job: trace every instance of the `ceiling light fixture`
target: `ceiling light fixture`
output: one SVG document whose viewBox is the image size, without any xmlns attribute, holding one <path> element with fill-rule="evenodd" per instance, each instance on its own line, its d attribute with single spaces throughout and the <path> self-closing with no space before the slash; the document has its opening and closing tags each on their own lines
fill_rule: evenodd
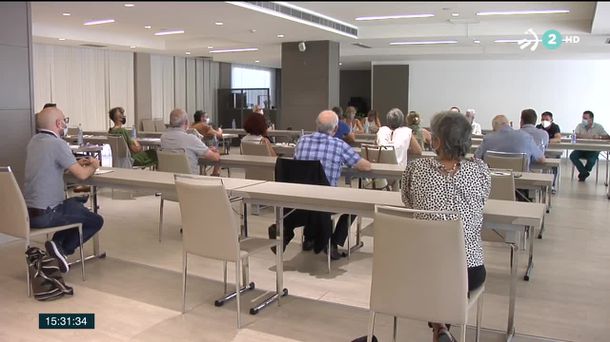
<svg viewBox="0 0 610 342">
<path fill-rule="evenodd" d="M 220 26 L 224 25 L 224 23 L 222 22 L 215 22 L 215 25 Z"/>
<path fill-rule="evenodd" d="M 357 39 L 358 37 L 352 34 L 335 29 L 291 16 L 286 14 L 263 8 L 246 2 L 230 1 L 226 1 L 226 3 L 240 7 L 263 13 L 295 22 L 318 28 L 326 31 L 331 32 L 352 38 Z M 290 8 L 336 22 L 346 26 L 357 30 L 358 27 L 324 15 L 286 2 L 273 2 L 276 4 Z"/>
<path fill-rule="evenodd" d="M 286 36 L 283 34 L 279 34 L 278 33 L 277 38 L 283 38 Z"/>
<path fill-rule="evenodd" d="M 457 17 L 461 15 L 458 13 L 451 13 L 452 18 L 453 17 Z"/>
<path fill-rule="evenodd" d="M 473 40 L 473 43 L 478 44 L 482 43 L 479 41 L 481 40 Z"/>
<path fill-rule="evenodd" d="M 64 41 L 67 39 L 65 38 L 58 38 L 59 41 Z"/>
<path fill-rule="evenodd" d="M 258 51 L 258 48 L 240 48 L 238 49 L 228 49 L 214 50 L 208 51 L 211 53 L 222 53 L 239 52 Z"/>
<path fill-rule="evenodd" d="M 135 4 L 131 3 L 128 3 L 124 4 L 124 7 L 131 8 L 131 7 L 135 7 Z"/>
<path fill-rule="evenodd" d="M 339 66 L 342 66 L 342 63 L 340 61 Z"/>
<path fill-rule="evenodd" d="M 68 12 L 64 12 L 63 11 L 62 16 L 69 16 L 72 14 Z"/>
<path fill-rule="evenodd" d="M 190 55 L 192 53 L 188 51 L 184 53 L 187 55 Z"/>
<path fill-rule="evenodd" d="M 183 34 L 184 32 L 184 30 L 174 30 L 170 31 L 163 31 L 154 33 L 154 35 L 159 36 L 168 35 L 179 34 Z"/>
<path fill-rule="evenodd" d="M 404 15 L 396 15 L 380 16 L 376 16 L 358 17 L 354 19 L 357 21 L 363 21 L 382 20 L 399 19 L 420 18 L 433 17 L 436 15 L 432 14 L 408 14 Z"/>
<path fill-rule="evenodd" d="M 213 49 L 215 47 L 211 46 L 206 47 L 209 49 Z"/>
<path fill-rule="evenodd" d="M 452 44 L 456 44 L 459 42 L 455 40 L 448 40 L 444 41 L 414 41 L 396 42 L 392 42 L 388 44 L 393 46 L 400 45 L 431 45 Z"/>
<path fill-rule="evenodd" d="M 259 63 L 260 61 L 259 60 L 255 60 L 255 63 Z"/>
<path fill-rule="evenodd" d="M 135 45 L 131 45 L 130 47 L 131 49 L 135 49 L 137 47 Z"/>
<path fill-rule="evenodd" d="M 477 12 L 476 15 L 479 16 L 506 15 L 516 15 L 539 14 L 561 14 L 570 13 L 570 10 L 525 10 L 521 11 L 499 11 L 481 12 Z"/>
<path fill-rule="evenodd" d="M 97 20 L 85 22 L 83 25 L 87 26 L 103 24 L 112 23 L 116 22 L 115 21 L 114 19 L 105 19 L 101 20 Z"/>
<path fill-rule="evenodd" d="M 149 25 L 147 25 L 143 27 L 146 29 L 150 29 L 153 27 Z"/>
</svg>

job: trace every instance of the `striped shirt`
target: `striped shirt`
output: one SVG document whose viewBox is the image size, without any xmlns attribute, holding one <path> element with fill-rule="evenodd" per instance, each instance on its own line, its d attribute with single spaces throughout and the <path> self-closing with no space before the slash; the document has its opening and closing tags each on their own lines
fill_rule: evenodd
<svg viewBox="0 0 610 342">
<path fill-rule="evenodd" d="M 352 147 L 342 140 L 335 138 L 323 133 L 315 132 L 315 133 L 301 137 L 298 142 L 295 151 L 294 159 L 299 160 L 319 160 L 323 167 L 328 180 L 331 186 L 337 186 L 343 165 L 351 167 L 357 163 L 361 158 L 352 148 Z"/>
</svg>

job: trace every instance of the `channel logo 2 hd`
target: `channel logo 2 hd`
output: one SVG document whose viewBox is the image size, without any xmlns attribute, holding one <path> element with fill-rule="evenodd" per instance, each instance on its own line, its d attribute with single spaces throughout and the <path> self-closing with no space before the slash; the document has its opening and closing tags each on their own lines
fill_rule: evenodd
<svg viewBox="0 0 610 342">
<path fill-rule="evenodd" d="M 529 34 L 534 38 L 530 39 L 526 38 L 518 41 L 519 48 L 523 50 L 528 47 L 530 47 L 530 51 L 534 52 L 537 48 L 540 41 L 544 47 L 549 50 L 554 50 L 559 48 L 563 43 L 572 44 L 576 44 L 580 42 L 580 37 L 575 35 L 570 35 L 563 37 L 559 31 L 553 29 L 545 31 L 541 40 L 531 27 L 524 33 Z"/>
</svg>

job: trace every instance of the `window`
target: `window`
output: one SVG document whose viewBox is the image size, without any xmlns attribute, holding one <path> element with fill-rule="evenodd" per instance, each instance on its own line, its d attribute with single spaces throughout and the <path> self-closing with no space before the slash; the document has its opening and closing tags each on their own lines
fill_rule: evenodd
<svg viewBox="0 0 610 342">
<path fill-rule="evenodd" d="M 232 88 L 271 88 L 271 71 L 263 69 L 258 69 L 242 67 L 238 67 L 234 66 L 232 69 Z"/>
</svg>

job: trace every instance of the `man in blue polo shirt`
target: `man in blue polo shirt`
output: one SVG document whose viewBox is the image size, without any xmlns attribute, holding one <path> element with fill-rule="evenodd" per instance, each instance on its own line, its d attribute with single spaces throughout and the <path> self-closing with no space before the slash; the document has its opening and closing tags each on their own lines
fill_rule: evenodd
<svg viewBox="0 0 610 342">
<path fill-rule="evenodd" d="M 103 218 L 99 215 L 88 210 L 78 198 L 65 199 L 63 175 L 66 169 L 79 180 L 84 180 L 90 177 L 99 166 L 99 160 L 91 158 L 76 160 L 66 142 L 61 138 L 67 128 L 67 120 L 61 110 L 55 107 L 49 107 L 42 110 L 36 117 L 37 134 L 33 136 L 27 146 L 25 172 L 24 198 L 28 209 L 31 229 L 44 228 L 78 223 L 82 223 L 83 243 L 100 230 L 103 224 Z M 69 267 L 66 255 L 71 255 L 79 245 L 79 236 L 77 228 L 54 233 L 53 239 L 44 243 L 48 253 L 60 261 L 59 265 L 62 272 L 67 272 Z"/>
</svg>

